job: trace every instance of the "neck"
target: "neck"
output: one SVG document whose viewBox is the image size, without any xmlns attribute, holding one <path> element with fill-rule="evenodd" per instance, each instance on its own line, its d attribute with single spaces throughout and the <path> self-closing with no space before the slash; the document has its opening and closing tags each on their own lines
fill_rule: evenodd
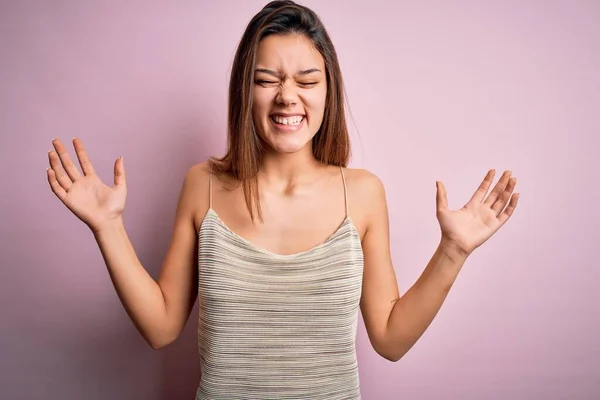
<svg viewBox="0 0 600 400">
<path fill-rule="evenodd" d="M 264 155 L 258 175 L 260 182 L 268 186 L 281 187 L 287 187 L 294 186 L 300 183 L 308 182 L 314 180 L 314 173 L 323 166 L 317 161 L 313 155 L 311 146 L 305 146 L 307 147 L 298 152 L 290 154 L 285 154 L 274 152 L 269 152 Z"/>
</svg>

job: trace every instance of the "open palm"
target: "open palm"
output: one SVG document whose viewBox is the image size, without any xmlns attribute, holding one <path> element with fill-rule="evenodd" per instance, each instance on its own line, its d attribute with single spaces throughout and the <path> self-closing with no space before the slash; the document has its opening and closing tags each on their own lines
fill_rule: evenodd
<svg viewBox="0 0 600 400">
<path fill-rule="evenodd" d="M 80 139 L 74 138 L 73 143 L 76 155 L 82 168 L 82 172 L 75 166 L 61 141 L 57 139 L 53 140 L 54 149 L 48 153 L 50 167 L 47 171 L 48 181 L 53 192 L 74 214 L 94 231 L 99 230 L 106 223 L 120 218 L 125 206 L 126 192 L 125 176 L 122 158 L 116 160 L 114 168 L 114 186 L 110 187 L 104 184 L 96 173 Z"/>
<path fill-rule="evenodd" d="M 467 255 L 471 254 L 476 248 L 480 246 L 504 225 L 513 213 L 518 203 L 518 193 L 512 193 L 516 185 L 516 180 L 510 171 L 505 171 L 489 195 L 485 197 L 494 179 L 495 172 L 492 168 L 486 175 L 484 179 L 467 204 L 458 210 L 452 210 L 448 209 L 447 193 L 442 182 L 437 182 L 437 196 L 436 201 L 438 221 L 442 232 L 443 239 L 454 246 L 460 251 Z"/>
</svg>

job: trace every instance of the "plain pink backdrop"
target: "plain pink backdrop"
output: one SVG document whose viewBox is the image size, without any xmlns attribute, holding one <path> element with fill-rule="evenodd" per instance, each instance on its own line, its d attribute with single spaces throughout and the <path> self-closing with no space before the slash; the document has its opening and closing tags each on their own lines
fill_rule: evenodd
<svg viewBox="0 0 600 400">
<path fill-rule="evenodd" d="M 390 363 L 373 352 L 360 319 L 357 343 L 363 399 L 600 399 L 599 189 L 598 166 L 600 95 L 600 2 L 591 1 L 313 1 L 304 2 L 322 17 L 338 50 L 352 114 L 350 121 L 354 151 L 352 166 L 373 170 L 386 184 L 390 215 L 393 261 L 402 293 L 417 279 L 437 244 L 439 231 L 434 211 L 436 178 L 446 183 L 451 208 L 466 202 L 489 168 L 511 169 L 517 177 L 520 204 L 512 220 L 468 260 L 437 318 L 413 349 L 399 363 Z M 0 159 L 2 163 L 0 319 L 0 396 L 4 399 L 193 399 L 199 376 L 195 332 L 197 307 L 178 342 L 157 353 L 142 340 L 120 305 L 92 235 L 52 194 L 46 180 L 47 155 L 53 136 L 69 144 L 72 136 L 81 136 L 101 177 L 110 184 L 114 159 L 124 155 L 129 191 L 125 217 L 128 233 L 144 266 L 156 277 L 168 245 L 177 197 L 184 173 L 192 165 L 224 151 L 227 80 L 235 47 L 248 21 L 266 1 L 87 2 L 82 1 L 4 1 L 0 6 Z"/>
</svg>

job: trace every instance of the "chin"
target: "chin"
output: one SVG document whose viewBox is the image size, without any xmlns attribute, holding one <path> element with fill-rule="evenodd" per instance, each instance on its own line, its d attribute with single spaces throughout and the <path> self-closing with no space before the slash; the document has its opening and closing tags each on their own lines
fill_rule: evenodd
<svg viewBox="0 0 600 400">
<path fill-rule="evenodd" d="M 268 140 L 267 142 L 272 149 L 277 153 L 286 154 L 291 154 L 296 153 L 306 148 L 310 141 L 302 140 L 291 140 L 291 138 L 287 138 L 287 140 Z"/>
</svg>

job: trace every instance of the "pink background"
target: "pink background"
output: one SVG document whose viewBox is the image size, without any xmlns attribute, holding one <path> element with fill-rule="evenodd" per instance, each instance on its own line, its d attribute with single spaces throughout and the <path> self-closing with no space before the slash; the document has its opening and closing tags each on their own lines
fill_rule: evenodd
<svg viewBox="0 0 600 400">
<path fill-rule="evenodd" d="M 512 169 L 519 180 L 520 205 L 512 221 L 469 259 L 437 318 L 414 348 L 399 363 L 390 363 L 373 352 L 360 319 L 357 347 L 364 399 L 600 399 L 600 273 L 598 260 L 599 224 L 598 144 L 600 104 L 600 2 L 590 1 L 326 1 L 305 1 L 322 17 L 337 47 L 351 105 L 354 151 L 353 166 L 371 169 L 386 183 L 390 211 L 393 259 L 402 293 L 417 279 L 437 244 L 439 230 L 434 212 L 436 178 L 446 182 L 451 207 L 459 207 L 470 197 L 488 168 Z M 145 344 L 122 309 L 91 233 L 52 194 L 46 182 L 47 151 L 54 136 L 69 143 L 72 136 L 81 136 L 102 178 L 110 183 L 113 160 L 123 155 L 130 188 L 125 217 L 129 235 L 143 264 L 156 277 L 167 247 L 180 184 L 187 167 L 225 150 L 226 83 L 235 47 L 248 20 L 266 1 L 178 1 L 167 4 L 63 1 L 3 2 L 0 9 L 0 117 L 2 177 L 0 258 L 2 274 L 0 296 L 0 398 L 9 399 L 193 399 L 199 376 L 195 336 L 196 308 L 180 340 L 158 353 Z"/>
</svg>

